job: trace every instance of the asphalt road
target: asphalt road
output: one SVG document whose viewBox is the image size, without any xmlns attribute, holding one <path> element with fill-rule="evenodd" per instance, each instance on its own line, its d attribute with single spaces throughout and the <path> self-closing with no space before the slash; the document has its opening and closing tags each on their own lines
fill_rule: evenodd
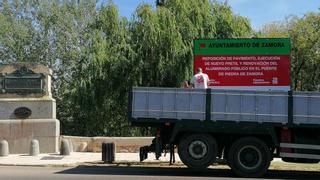
<svg viewBox="0 0 320 180">
<path fill-rule="evenodd" d="M 186 168 L 173 168 L 151 167 L 94 167 L 90 166 L 68 167 L 33 167 L 11 166 L 0 166 L 0 179 L 3 180 L 64 180 L 131 180 L 169 180 L 192 180 L 190 179 L 200 180 L 241 179 L 234 176 L 230 170 L 226 169 L 208 169 L 207 171 L 200 173 L 193 172 Z M 272 170 L 267 173 L 264 179 L 320 179 L 320 172 L 296 171 L 282 171 Z"/>
</svg>

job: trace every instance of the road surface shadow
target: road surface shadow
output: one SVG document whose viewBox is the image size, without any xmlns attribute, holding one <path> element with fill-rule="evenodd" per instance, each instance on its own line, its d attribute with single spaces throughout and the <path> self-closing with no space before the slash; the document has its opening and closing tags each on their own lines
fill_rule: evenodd
<svg viewBox="0 0 320 180">
<path fill-rule="evenodd" d="M 157 167 L 129 167 L 107 166 L 86 166 L 82 165 L 77 167 L 57 172 L 57 174 L 88 174 L 93 175 L 91 174 L 102 175 L 104 174 L 109 175 L 121 175 L 156 176 L 179 176 L 200 177 L 238 177 L 233 174 L 231 170 L 227 169 L 208 169 L 202 172 L 194 172 L 187 168 L 179 168 Z M 269 170 L 263 178 L 266 179 L 320 179 L 320 172 L 310 171 L 301 171 L 291 170 L 293 171 L 285 170 Z"/>
</svg>

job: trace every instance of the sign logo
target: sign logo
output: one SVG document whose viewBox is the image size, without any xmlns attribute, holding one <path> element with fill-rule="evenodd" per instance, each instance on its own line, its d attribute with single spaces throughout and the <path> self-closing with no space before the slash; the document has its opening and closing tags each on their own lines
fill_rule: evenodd
<svg viewBox="0 0 320 180">
<path fill-rule="evenodd" d="M 19 119 L 25 119 L 31 116 L 32 112 L 29 108 L 25 107 L 19 107 L 14 110 L 14 115 Z"/>
<path fill-rule="evenodd" d="M 205 43 L 201 43 L 200 46 L 200 48 L 205 48 L 206 46 L 206 44 Z"/>
</svg>

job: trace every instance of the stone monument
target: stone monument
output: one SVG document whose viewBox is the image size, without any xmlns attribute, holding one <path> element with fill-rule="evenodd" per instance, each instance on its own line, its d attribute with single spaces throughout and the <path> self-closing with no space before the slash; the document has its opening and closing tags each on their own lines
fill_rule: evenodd
<svg viewBox="0 0 320 180">
<path fill-rule="evenodd" d="M 60 124 L 56 117 L 56 103 L 51 94 L 51 82 L 52 70 L 45 66 L 37 64 L 27 63 L 14 63 L 16 64 L 0 65 L 0 140 L 4 140 L 8 141 L 10 154 L 15 154 L 19 153 L 28 154 L 29 152 L 31 140 L 35 139 L 39 141 L 40 149 L 40 153 L 55 153 L 59 151 L 58 147 L 60 132 Z"/>
</svg>

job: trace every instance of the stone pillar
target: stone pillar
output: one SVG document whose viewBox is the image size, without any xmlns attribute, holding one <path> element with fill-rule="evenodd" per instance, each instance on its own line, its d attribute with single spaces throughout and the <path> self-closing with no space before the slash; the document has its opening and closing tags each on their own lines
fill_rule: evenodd
<svg viewBox="0 0 320 180">
<path fill-rule="evenodd" d="M 70 148 L 69 141 L 66 139 L 62 139 L 61 142 L 60 155 L 64 155 L 65 156 L 70 155 L 70 151 L 71 153 Z"/>
<path fill-rule="evenodd" d="M 38 156 L 40 152 L 39 145 L 39 141 L 34 139 L 33 139 L 30 144 L 30 148 L 29 155 L 32 156 Z"/>
<path fill-rule="evenodd" d="M 9 144 L 11 154 L 20 153 L 28 154 L 31 140 L 36 139 L 39 141 L 40 153 L 55 153 L 59 151 L 60 122 L 56 118 L 56 101 L 52 98 L 51 91 L 51 80 L 52 70 L 45 66 L 37 64 L 23 63 L 14 63 L 16 64 L 0 65 L 0 139 L 6 139 Z"/>
</svg>

